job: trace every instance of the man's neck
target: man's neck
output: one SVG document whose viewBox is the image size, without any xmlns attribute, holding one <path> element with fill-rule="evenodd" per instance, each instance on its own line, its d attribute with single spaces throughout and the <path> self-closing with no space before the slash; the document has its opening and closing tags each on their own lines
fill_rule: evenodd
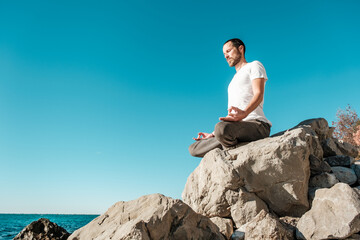
<svg viewBox="0 0 360 240">
<path fill-rule="evenodd" d="M 235 65 L 236 72 L 238 72 L 241 68 L 247 64 L 247 62 L 245 58 L 244 57 L 239 61 L 240 62 Z"/>
</svg>

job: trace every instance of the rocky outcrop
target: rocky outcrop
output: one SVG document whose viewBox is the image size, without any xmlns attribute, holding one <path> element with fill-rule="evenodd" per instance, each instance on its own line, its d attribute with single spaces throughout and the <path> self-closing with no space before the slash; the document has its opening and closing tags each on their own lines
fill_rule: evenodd
<svg viewBox="0 0 360 240">
<path fill-rule="evenodd" d="M 329 189 L 320 189 L 316 191 L 315 198 L 313 202 L 311 210 L 304 214 L 300 219 L 297 225 L 298 230 L 297 237 L 301 239 L 306 239 L 310 240 L 315 239 L 343 239 L 352 235 L 360 231 L 360 195 L 348 185 L 343 183 L 339 183 Z"/>
<path fill-rule="evenodd" d="M 179 240 L 188 239 L 225 239 L 219 231 L 219 228 L 208 218 L 196 213 L 187 205 L 180 200 L 170 198 L 160 194 L 153 194 L 144 196 L 128 202 L 119 202 L 110 207 L 107 212 L 93 220 L 92 222 L 74 232 L 69 238 L 69 240 L 83 240 L 96 239 L 100 240 L 115 239 L 119 240 L 132 239 L 152 240 L 169 239 Z"/>
<path fill-rule="evenodd" d="M 318 195 L 339 183 L 356 187 L 360 182 L 360 163 L 356 162 L 354 158 L 358 153 L 358 149 L 350 144 L 340 142 L 332 137 L 333 128 L 329 128 L 327 121 L 321 118 L 303 121 L 293 128 L 276 134 L 271 137 L 253 142 L 228 150 L 215 149 L 204 156 L 199 165 L 189 177 L 182 195 L 183 200 L 197 212 L 209 217 L 219 217 L 233 219 L 235 229 L 231 239 L 293 239 L 297 221 L 318 208 Z M 343 203 L 351 206 L 351 201 L 360 201 L 348 198 L 342 198 Z M 317 215 L 313 215 L 313 222 L 321 222 Z M 355 229 L 348 232 L 347 237 L 359 230 Z M 323 208 L 320 212 L 332 213 L 327 209 Z M 297 226 L 301 226 L 305 220 L 301 220 Z M 273 227 L 274 233 L 268 232 Z M 342 209 L 346 211 L 351 211 L 347 208 Z M 258 225 L 264 227 L 256 229 Z M 333 223 L 336 224 L 336 220 L 332 219 Z M 328 237 L 332 236 L 330 231 Z"/>
<path fill-rule="evenodd" d="M 31 223 L 22 230 L 14 239 L 15 240 L 67 240 L 70 234 L 63 228 L 45 218 L 42 218 L 38 220 Z"/>
<path fill-rule="evenodd" d="M 196 169 L 189 177 L 182 195 L 183 200 L 199 213 L 209 216 L 231 217 L 231 207 L 234 203 L 227 201 L 226 195 L 232 195 L 228 192 L 238 192 L 241 187 L 250 193 L 253 193 L 266 203 L 274 212 L 281 216 L 300 216 L 307 211 L 309 207 L 307 195 L 308 189 L 308 182 L 310 174 L 309 157 L 311 155 L 322 158 L 322 150 L 319 142 L 313 131 L 309 128 L 299 128 L 286 132 L 279 136 L 260 140 L 232 150 L 226 151 L 216 149 L 206 154 Z"/>
<path fill-rule="evenodd" d="M 360 228 L 360 163 L 353 158 L 359 153 L 357 148 L 349 144 L 341 142 L 331 137 L 333 129 L 329 127 L 326 119 L 307 119 L 291 129 L 261 140 L 237 146 L 227 150 L 216 149 L 206 154 L 199 165 L 189 177 L 182 195 L 184 202 L 157 194 L 148 195 L 132 201 L 116 203 L 105 213 L 71 235 L 69 240 L 108 239 L 175 239 L 230 239 L 234 240 L 251 239 L 294 239 L 296 231 L 298 239 L 358 239 Z"/>
</svg>

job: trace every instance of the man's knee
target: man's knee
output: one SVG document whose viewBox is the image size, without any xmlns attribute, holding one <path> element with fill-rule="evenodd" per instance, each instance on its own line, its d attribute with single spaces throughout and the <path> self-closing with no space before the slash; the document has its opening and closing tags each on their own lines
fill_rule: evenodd
<svg viewBox="0 0 360 240">
<path fill-rule="evenodd" d="M 197 157 L 204 157 L 206 153 L 216 148 L 222 148 L 221 144 L 215 139 L 217 138 L 210 138 L 206 139 L 203 139 L 195 142 L 189 146 L 189 151 L 192 156 Z"/>
<path fill-rule="evenodd" d="M 190 152 L 191 156 L 198 157 L 203 157 L 204 155 L 203 153 L 199 152 L 197 147 L 198 143 L 199 142 L 194 142 L 196 143 L 191 144 L 188 149 L 189 149 L 189 154 Z"/>
<path fill-rule="evenodd" d="M 229 126 L 227 122 L 219 122 L 215 125 L 215 129 L 214 134 L 217 140 L 221 142 L 223 141 L 221 140 L 225 140 L 224 139 L 229 133 L 228 134 L 229 129 L 228 125 Z"/>
</svg>

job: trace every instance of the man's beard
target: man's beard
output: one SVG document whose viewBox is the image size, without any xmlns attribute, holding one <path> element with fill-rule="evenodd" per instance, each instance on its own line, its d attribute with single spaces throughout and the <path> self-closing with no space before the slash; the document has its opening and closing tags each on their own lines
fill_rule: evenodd
<svg viewBox="0 0 360 240">
<path fill-rule="evenodd" d="M 241 55 L 239 55 L 235 60 L 234 58 L 232 62 L 229 62 L 229 66 L 232 67 L 233 67 L 240 62 L 241 58 Z"/>
</svg>

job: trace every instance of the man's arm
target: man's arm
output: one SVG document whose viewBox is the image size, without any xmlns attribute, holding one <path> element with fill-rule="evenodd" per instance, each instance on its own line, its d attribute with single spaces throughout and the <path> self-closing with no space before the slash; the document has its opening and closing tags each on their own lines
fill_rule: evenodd
<svg viewBox="0 0 360 240">
<path fill-rule="evenodd" d="M 265 79 L 263 78 L 257 78 L 252 80 L 252 87 L 254 96 L 253 97 L 247 107 L 243 110 L 240 109 L 236 107 L 232 106 L 228 109 L 228 115 L 225 117 L 220 117 L 219 120 L 224 121 L 240 121 L 246 117 L 253 111 L 257 108 L 262 101 L 264 96 L 265 83 Z"/>
</svg>

